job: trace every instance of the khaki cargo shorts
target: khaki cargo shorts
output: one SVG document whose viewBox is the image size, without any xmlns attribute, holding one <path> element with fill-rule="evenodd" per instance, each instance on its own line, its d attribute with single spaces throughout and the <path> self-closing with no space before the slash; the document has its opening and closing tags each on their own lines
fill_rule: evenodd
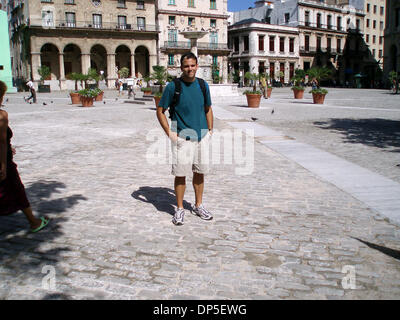
<svg viewBox="0 0 400 320">
<path fill-rule="evenodd" d="M 208 132 L 202 139 L 201 141 L 194 141 L 186 140 L 182 138 L 178 137 L 177 141 L 171 143 L 172 155 L 172 175 L 180 177 L 191 175 L 193 171 L 200 174 L 208 174 L 210 171 L 210 146 L 211 134 Z"/>
</svg>

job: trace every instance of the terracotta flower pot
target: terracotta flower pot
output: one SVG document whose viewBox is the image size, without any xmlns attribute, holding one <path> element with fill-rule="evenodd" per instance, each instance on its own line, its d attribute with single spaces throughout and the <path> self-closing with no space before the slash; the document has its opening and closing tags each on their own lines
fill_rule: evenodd
<svg viewBox="0 0 400 320">
<path fill-rule="evenodd" d="M 316 93 L 311 94 L 313 95 L 313 103 L 316 104 L 322 104 L 324 103 L 325 95 L 327 94 Z"/>
<path fill-rule="evenodd" d="M 161 99 L 161 97 L 154 96 L 154 99 L 156 107 L 157 108 Z"/>
<path fill-rule="evenodd" d="M 267 98 L 270 98 L 271 96 L 272 90 L 272 86 L 271 88 L 267 88 Z"/>
<path fill-rule="evenodd" d="M 152 91 L 143 91 L 143 95 L 145 96 L 149 96 L 152 95 Z"/>
<path fill-rule="evenodd" d="M 72 104 L 80 104 L 80 97 L 79 93 L 73 92 L 71 92 L 70 95 Z"/>
<path fill-rule="evenodd" d="M 293 88 L 294 98 L 297 99 L 303 99 L 304 95 L 304 90 L 294 89 Z"/>
<path fill-rule="evenodd" d="M 92 97 L 86 97 L 80 96 L 82 105 L 82 107 L 89 107 L 93 106 L 93 102 L 94 98 Z"/>
<path fill-rule="evenodd" d="M 103 91 L 95 97 L 95 101 L 102 101 L 103 99 L 104 91 Z"/>
<path fill-rule="evenodd" d="M 253 108 L 258 108 L 260 104 L 261 96 L 263 95 L 259 94 L 246 94 L 247 99 L 248 107 Z"/>
</svg>

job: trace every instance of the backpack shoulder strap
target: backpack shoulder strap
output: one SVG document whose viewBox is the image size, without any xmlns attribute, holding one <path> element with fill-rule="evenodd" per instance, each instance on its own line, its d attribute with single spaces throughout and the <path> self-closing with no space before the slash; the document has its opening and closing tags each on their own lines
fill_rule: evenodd
<svg viewBox="0 0 400 320">
<path fill-rule="evenodd" d="M 172 120 L 172 116 L 175 110 L 175 106 L 179 103 L 180 96 L 182 88 L 181 86 L 181 82 L 179 78 L 174 78 L 173 80 L 175 88 L 174 89 L 174 95 L 172 99 L 171 103 L 169 107 L 169 116 Z"/>
<path fill-rule="evenodd" d="M 204 106 L 206 106 L 206 104 L 207 100 L 206 102 L 207 91 L 205 83 L 205 80 L 201 78 L 197 78 L 201 89 L 203 94 L 204 100 Z"/>
</svg>

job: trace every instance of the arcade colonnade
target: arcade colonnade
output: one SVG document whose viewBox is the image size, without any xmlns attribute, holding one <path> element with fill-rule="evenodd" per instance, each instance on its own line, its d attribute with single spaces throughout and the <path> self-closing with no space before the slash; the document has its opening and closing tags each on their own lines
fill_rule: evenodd
<svg viewBox="0 0 400 320">
<path fill-rule="evenodd" d="M 152 72 L 152 66 L 157 64 L 156 48 L 152 41 L 123 40 L 119 41 L 109 41 L 93 39 L 86 39 L 77 41 L 77 39 L 57 38 L 31 37 L 31 53 L 32 79 L 36 82 L 40 82 L 40 76 L 38 70 L 40 66 L 49 66 L 52 75 L 47 79 L 52 89 L 59 90 L 73 89 L 74 83 L 68 79 L 68 74 L 73 72 L 82 73 L 87 73 L 88 69 L 92 68 L 96 69 L 99 74 L 103 73 L 107 87 L 113 87 L 116 79 L 118 79 L 118 70 L 124 67 L 128 68 L 130 73 L 128 77 L 136 77 L 144 76 Z"/>
</svg>

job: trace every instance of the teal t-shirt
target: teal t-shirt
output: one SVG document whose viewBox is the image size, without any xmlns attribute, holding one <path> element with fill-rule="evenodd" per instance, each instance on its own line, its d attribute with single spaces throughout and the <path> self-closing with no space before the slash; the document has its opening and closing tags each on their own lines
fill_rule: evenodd
<svg viewBox="0 0 400 320">
<path fill-rule="evenodd" d="M 175 107 L 175 111 L 172 117 L 171 130 L 178 133 L 181 138 L 200 141 L 208 132 L 208 127 L 204 107 L 204 97 L 197 78 L 196 78 L 194 82 L 188 83 L 181 80 L 181 86 L 182 90 L 180 95 L 179 102 Z M 167 110 L 172 101 L 175 90 L 175 86 L 174 82 L 170 82 L 166 87 L 159 103 L 159 106 Z M 208 106 L 211 106 L 211 99 L 208 85 L 205 81 L 206 93 L 206 102 Z"/>
</svg>

